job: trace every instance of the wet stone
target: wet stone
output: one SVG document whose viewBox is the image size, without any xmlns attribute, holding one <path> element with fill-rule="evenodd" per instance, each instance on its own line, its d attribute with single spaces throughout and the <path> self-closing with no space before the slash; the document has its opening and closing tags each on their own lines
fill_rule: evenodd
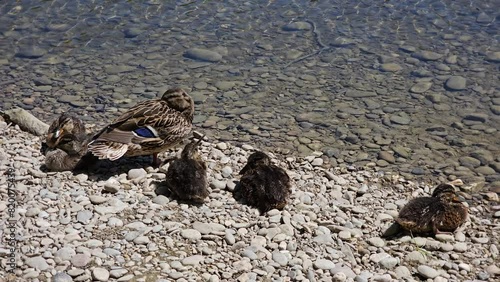
<svg viewBox="0 0 500 282">
<path fill-rule="evenodd" d="M 498 52 L 488 52 L 486 55 L 486 60 L 494 62 L 500 62 L 500 51 L 496 51 Z"/>
<path fill-rule="evenodd" d="M 209 50 L 200 48 L 191 48 L 185 52 L 184 56 L 191 59 L 210 62 L 217 62 L 221 60 L 222 59 L 222 55 L 214 51 Z"/>
<path fill-rule="evenodd" d="M 447 89 L 457 91 L 464 90 L 466 87 L 466 80 L 464 77 L 460 76 L 452 76 L 446 81 L 445 86 Z"/>
<path fill-rule="evenodd" d="M 474 113 L 466 115 L 464 119 L 467 120 L 483 122 L 483 123 L 488 121 L 488 115 L 483 113 Z"/>
<path fill-rule="evenodd" d="M 390 117 L 390 121 L 396 124 L 402 125 L 406 125 L 410 124 L 411 121 L 410 118 L 402 116 L 397 115 L 393 115 Z"/>
<path fill-rule="evenodd" d="M 432 82 L 419 82 L 415 84 L 410 88 L 410 92 L 419 94 L 428 91 L 432 86 Z"/>
<path fill-rule="evenodd" d="M 295 31 L 310 30 L 311 28 L 311 24 L 307 22 L 294 22 L 283 26 L 283 30 L 288 31 Z"/>
<path fill-rule="evenodd" d="M 429 51 L 420 51 L 418 52 L 413 53 L 413 56 L 418 59 L 425 61 L 435 61 L 440 59 L 444 56 L 440 54 L 435 52 Z"/>
<path fill-rule="evenodd" d="M 125 38 L 132 38 L 136 37 L 142 33 L 142 30 L 137 28 L 129 28 L 124 31 Z"/>
<path fill-rule="evenodd" d="M 402 68 L 400 65 L 393 63 L 385 63 L 387 64 L 383 64 L 380 66 L 380 70 L 386 72 L 397 72 L 403 69 Z"/>
<path fill-rule="evenodd" d="M 17 57 L 23 58 L 34 59 L 39 58 L 43 56 L 47 53 L 47 51 L 37 46 L 26 46 L 26 47 L 19 48 L 21 49 L 14 55 Z"/>
</svg>

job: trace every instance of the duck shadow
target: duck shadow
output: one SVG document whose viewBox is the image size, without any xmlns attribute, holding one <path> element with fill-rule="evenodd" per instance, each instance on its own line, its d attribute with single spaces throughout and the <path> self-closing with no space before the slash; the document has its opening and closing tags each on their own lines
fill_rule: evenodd
<svg viewBox="0 0 500 282">
<path fill-rule="evenodd" d="M 435 238 L 435 234 L 431 232 L 425 233 L 413 233 L 402 228 L 397 222 L 393 222 L 391 225 L 382 232 L 381 233 L 381 238 L 385 239 L 386 240 L 396 240 L 401 238 L 405 236 L 418 237 L 428 237 Z"/>
<path fill-rule="evenodd" d="M 206 203 L 200 203 L 198 202 L 181 199 L 175 196 L 175 194 L 171 192 L 170 188 L 168 186 L 165 182 L 166 181 L 156 181 L 157 187 L 153 192 L 157 195 L 161 195 L 166 197 L 171 201 L 176 201 L 179 205 L 182 204 L 187 204 L 185 205 L 200 207 L 204 205 Z"/>
<path fill-rule="evenodd" d="M 140 168 L 146 169 L 151 166 L 152 160 L 152 156 L 123 157 L 115 161 L 105 160 L 101 160 L 89 153 L 81 159 L 75 168 L 71 171 L 73 175 L 84 174 L 88 175 L 90 181 L 105 181 L 113 177 L 124 173 L 127 174 L 131 169 Z M 45 164 L 42 164 L 39 169 L 44 172 L 52 172 L 46 166 Z"/>
</svg>

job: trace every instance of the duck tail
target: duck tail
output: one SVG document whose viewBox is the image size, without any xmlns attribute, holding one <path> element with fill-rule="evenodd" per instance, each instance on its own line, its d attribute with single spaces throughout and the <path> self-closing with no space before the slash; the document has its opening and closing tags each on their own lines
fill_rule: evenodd
<svg viewBox="0 0 500 282">
<path fill-rule="evenodd" d="M 128 148 L 127 144 L 112 142 L 101 141 L 99 140 L 95 140 L 88 144 L 88 149 L 92 154 L 100 159 L 108 159 L 114 161 L 122 157 L 127 152 Z"/>
</svg>

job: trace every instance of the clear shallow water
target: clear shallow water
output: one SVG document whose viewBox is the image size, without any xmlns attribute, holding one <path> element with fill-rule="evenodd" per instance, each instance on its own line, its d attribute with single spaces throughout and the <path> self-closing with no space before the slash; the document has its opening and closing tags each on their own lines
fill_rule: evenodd
<svg viewBox="0 0 500 282">
<path fill-rule="evenodd" d="M 315 150 L 326 153 L 334 164 L 364 164 L 378 160 L 380 151 L 390 151 L 397 158 L 387 166 L 418 175 L 442 175 L 444 165 L 459 167 L 458 159 L 484 149 L 490 155 L 485 165 L 491 167 L 500 153 L 500 118 L 496 111 L 499 102 L 498 61 L 494 54 L 499 51 L 499 1 L 428 1 L 148 1 L 5 1 L 0 7 L 0 57 L 2 108 L 22 106 L 48 122 L 61 111 L 71 109 L 88 121 L 101 124 L 119 111 L 145 99 L 150 99 L 173 84 L 189 88 L 196 101 L 196 126 L 218 139 L 245 142 L 284 152 L 293 151 L 308 154 Z M 223 57 L 216 62 L 195 60 L 185 55 L 192 48 L 210 49 Z M 461 76 L 467 79 L 466 89 L 453 92 L 443 86 L 451 74 Z M 409 89 L 419 82 L 430 83 L 429 90 L 416 94 Z M 433 60 L 422 59 L 416 54 L 422 51 L 436 52 L 440 58 Z M 395 146 L 405 147 L 411 154 L 394 153 Z M 472 168 L 469 176 L 483 175 Z M 498 173 L 494 173 L 488 180 L 497 181 Z"/>
</svg>

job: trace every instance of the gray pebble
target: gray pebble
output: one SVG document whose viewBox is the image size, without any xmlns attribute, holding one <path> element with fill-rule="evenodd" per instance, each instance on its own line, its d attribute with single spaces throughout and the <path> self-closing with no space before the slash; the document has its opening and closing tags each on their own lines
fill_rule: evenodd
<svg viewBox="0 0 500 282">
<path fill-rule="evenodd" d="M 433 279 L 439 275 L 438 271 L 426 265 L 419 265 L 417 269 L 418 273 L 426 278 Z"/>
<path fill-rule="evenodd" d="M 73 280 L 73 278 L 71 276 L 64 272 L 60 272 L 55 275 L 54 276 L 52 279 L 53 282 L 72 282 Z"/>
<path fill-rule="evenodd" d="M 93 279 L 99 281 L 108 281 L 110 274 L 108 270 L 104 268 L 103 268 L 98 267 L 93 269 L 92 274 Z"/>
<path fill-rule="evenodd" d="M 49 267 L 49 266 L 44 258 L 40 256 L 35 256 L 37 257 L 31 257 L 26 259 L 26 264 L 31 267 L 41 271 L 47 270 Z"/>
<path fill-rule="evenodd" d="M 118 268 L 120 269 L 111 269 L 113 270 L 109 271 L 110 277 L 114 278 L 118 278 L 123 277 L 127 272 L 128 274 L 128 270 L 123 268 Z"/>
<path fill-rule="evenodd" d="M 185 229 L 180 232 L 182 233 L 180 233 L 183 238 L 193 241 L 197 241 L 201 239 L 202 237 L 201 233 L 197 230 L 193 229 Z"/>
<path fill-rule="evenodd" d="M 143 168 L 136 168 L 138 169 L 133 169 L 129 170 L 128 175 L 127 174 L 129 180 L 141 179 L 145 177 L 146 177 L 147 173 Z"/>
<path fill-rule="evenodd" d="M 456 91 L 464 90 L 466 87 L 466 80 L 464 77 L 460 76 L 452 76 L 446 81 L 445 85 L 448 89 Z"/>
<path fill-rule="evenodd" d="M 191 48 L 184 53 L 184 56 L 191 59 L 210 62 L 217 62 L 221 60 L 222 59 L 222 55 L 214 51 L 209 50 L 200 48 Z"/>
<path fill-rule="evenodd" d="M 314 262 L 314 267 L 317 269 L 329 270 L 334 268 L 335 266 L 335 265 L 332 261 L 324 259 L 319 259 Z"/>
<path fill-rule="evenodd" d="M 282 266 L 286 266 L 288 263 L 288 256 L 281 252 L 273 252 L 272 255 L 272 259 L 277 263 Z"/>
</svg>

